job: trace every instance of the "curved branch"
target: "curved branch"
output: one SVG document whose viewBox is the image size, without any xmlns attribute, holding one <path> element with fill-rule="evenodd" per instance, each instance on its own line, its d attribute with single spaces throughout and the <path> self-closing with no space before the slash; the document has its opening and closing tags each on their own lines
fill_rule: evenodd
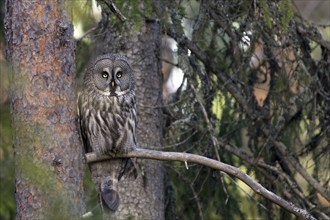
<svg viewBox="0 0 330 220">
<path fill-rule="evenodd" d="M 254 111 L 248 104 L 245 98 L 232 81 L 228 76 L 219 70 L 218 66 L 210 59 L 208 58 L 207 54 L 192 41 L 190 40 L 182 34 L 178 34 L 175 30 L 181 30 L 175 26 L 182 23 L 175 19 L 174 25 L 169 28 L 167 34 L 172 37 L 177 41 L 179 45 L 190 50 L 197 58 L 205 64 L 207 64 L 208 68 L 217 75 L 218 79 L 223 82 L 224 86 L 236 100 L 242 108 L 252 121 L 257 121 L 257 115 Z M 294 167 L 301 176 L 318 192 L 327 200 L 330 201 L 330 193 L 314 178 L 304 169 L 297 158 L 288 153 L 288 148 L 285 144 L 273 137 L 271 132 L 272 130 L 276 131 L 276 128 L 268 128 L 264 125 L 261 129 L 265 136 L 270 137 L 270 141 L 276 146 L 276 148 L 287 162 Z M 323 44 L 321 45 L 327 48 L 327 44 Z M 321 44 L 323 42 L 317 41 Z"/>
<path fill-rule="evenodd" d="M 250 107 L 241 93 L 236 87 L 232 81 L 225 74 L 218 70 L 215 64 L 211 60 L 207 58 L 206 54 L 191 41 L 184 37 L 184 45 L 199 59 L 203 62 L 208 64 L 208 66 L 215 74 L 216 72 L 218 77 L 223 83 L 226 88 L 236 100 L 244 110 L 252 121 L 257 121 L 257 113 L 256 115 L 251 107 Z M 275 128 L 269 128 L 266 126 L 261 126 L 261 131 L 266 135 L 264 136 L 270 137 L 270 141 L 273 143 L 284 159 L 295 168 L 300 175 L 318 192 L 327 200 L 330 201 L 330 193 L 314 178 L 306 171 L 300 163 L 298 159 L 292 155 L 288 153 L 288 147 L 282 142 L 273 137 L 271 130 L 277 131 Z"/>
<path fill-rule="evenodd" d="M 120 154 L 115 157 L 118 158 L 141 158 L 157 160 L 170 161 L 181 161 L 186 163 L 189 162 L 198 164 L 222 171 L 228 174 L 235 176 L 246 184 L 254 191 L 258 194 L 266 198 L 280 206 L 288 211 L 301 218 L 306 219 L 315 220 L 315 218 L 305 210 L 298 207 L 292 203 L 287 201 L 268 190 L 248 175 L 238 168 L 225 163 L 220 162 L 215 160 L 198 155 L 186 153 L 174 152 L 165 152 L 153 150 L 139 148 L 129 152 L 125 154 Z M 93 163 L 106 160 L 112 159 L 111 157 L 104 155 L 99 157 L 94 153 L 87 153 L 86 156 L 87 163 Z"/>
</svg>

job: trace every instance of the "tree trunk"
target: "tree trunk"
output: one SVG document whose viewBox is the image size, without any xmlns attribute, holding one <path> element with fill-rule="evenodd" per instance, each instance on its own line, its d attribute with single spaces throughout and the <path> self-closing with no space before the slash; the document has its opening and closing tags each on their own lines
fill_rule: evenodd
<svg viewBox="0 0 330 220">
<path fill-rule="evenodd" d="M 163 118 L 161 108 L 156 107 L 162 105 L 162 81 L 160 56 L 161 38 L 161 31 L 160 24 L 155 17 L 154 19 L 147 18 L 141 22 L 142 24 L 138 29 L 129 22 L 119 24 L 120 28 L 112 23 L 101 33 L 95 34 L 95 44 L 97 55 L 105 53 L 118 53 L 125 54 L 129 58 L 135 72 L 138 119 L 137 136 L 138 145 L 144 148 L 161 147 L 163 134 Z M 119 210 L 109 215 L 105 214 L 104 219 L 127 219 L 131 217 L 134 219 L 154 219 L 161 220 L 165 218 L 164 207 L 164 176 L 165 172 L 162 162 L 147 160 L 142 160 L 138 162 L 142 165 L 142 171 L 136 180 L 128 179 L 120 182 L 120 188 L 121 202 Z"/>
<path fill-rule="evenodd" d="M 16 167 L 16 189 L 17 219 L 40 219 L 71 218 L 81 216 L 84 210 L 82 180 L 83 173 L 82 150 L 76 118 L 75 83 L 75 60 L 73 36 L 73 27 L 64 16 L 64 6 L 62 1 L 41 0 L 35 1 L 6 0 L 6 8 L 5 25 L 7 46 L 6 51 L 8 60 L 12 63 L 13 71 L 11 78 L 11 101 Z"/>
</svg>

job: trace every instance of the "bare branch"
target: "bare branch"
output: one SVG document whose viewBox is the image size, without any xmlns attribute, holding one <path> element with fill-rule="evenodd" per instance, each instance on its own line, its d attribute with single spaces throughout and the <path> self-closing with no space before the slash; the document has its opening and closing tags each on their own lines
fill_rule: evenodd
<svg viewBox="0 0 330 220">
<path fill-rule="evenodd" d="M 78 39 L 77 40 L 77 44 L 83 40 L 84 38 L 92 33 L 96 30 L 97 30 L 97 29 L 96 25 L 95 27 L 93 27 L 84 33 L 84 35 Z"/>
<path fill-rule="evenodd" d="M 193 185 L 193 182 L 192 182 L 180 173 L 174 169 L 171 169 L 188 185 L 189 185 L 190 188 L 193 195 L 193 199 L 197 202 L 196 203 L 198 210 L 199 218 L 202 220 L 204 220 L 202 208 L 200 200 L 198 194 L 195 189 Z"/>
<path fill-rule="evenodd" d="M 321 35 L 317 30 L 316 28 L 304 27 L 300 25 L 301 26 L 297 26 L 297 30 L 300 34 L 304 35 L 313 41 L 314 41 L 325 48 L 330 51 L 330 42 L 326 40 L 323 39 Z"/>
<path fill-rule="evenodd" d="M 127 19 L 120 11 L 113 2 L 112 0 L 104 0 L 104 2 L 110 9 L 121 22 L 125 22 Z"/>
<path fill-rule="evenodd" d="M 258 194 L 266 198 L 280 206 L 298 217 L 305 219 L 311 219 L 315 220 L 315 218 L 307 211 L 298 207 L 292 203 L 287 201 L 268 190 L 248 175 L 238 168 L 225 163 L 220 162 L 215 160 L 198 155 L 186 153 L 174 152 L 166 152 L 144 149 L 139 148 L 125 154 L 121 154 L 116 156 L 116 158 L 141 158 L 157 160 L 170 161 L 181 161 L 186 163 L 189 162 L 198 164 L 222 171 L 228 174 L 235 176 L 249 186 L 254 191 Z M 93 163 L 106 160 L 114 159 L 110 157 L 105 155 L 98 157 L 93 153 L 87 153 L 86 156 L 87 163 Z"/>
</svg>

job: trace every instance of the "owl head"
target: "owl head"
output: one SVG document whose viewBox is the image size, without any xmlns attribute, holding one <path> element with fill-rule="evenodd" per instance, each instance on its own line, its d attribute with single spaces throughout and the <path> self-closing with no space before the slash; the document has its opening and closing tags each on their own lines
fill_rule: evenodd
<svg viewBox="0 0 330 220">
<path fill-rule="evenodd" d="M 107 54 L 98 57 L 90 64 L 86 72 L 85 78 L 84 80 L 85 84 L 88 88 L 98 92 L 104 95 L 111 96 L 120 96 L 125 94 L 130 91 L 134 91 L 134 77 L 133 70 L 125 56 L 117 54 Z"/>
</svg>

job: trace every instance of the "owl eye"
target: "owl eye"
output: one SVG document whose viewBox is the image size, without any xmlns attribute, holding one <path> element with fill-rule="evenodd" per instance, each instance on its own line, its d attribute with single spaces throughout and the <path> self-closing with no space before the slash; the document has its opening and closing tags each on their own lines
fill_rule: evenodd
<svg viewBox="0 0 330 220">
<path fill-rule="evenodd" d="M 118 78 L 121 78 L 123 74 L 121 71 L 118 71 L 116 74 L 117 79 Z"/>
<path fill-rule="evenodd" d="M 102 74 L 103 79 L 104 78 L 108 78 L 109 76 L 109 74 L 107 72 L 103 71 Z"/>
</svg>

